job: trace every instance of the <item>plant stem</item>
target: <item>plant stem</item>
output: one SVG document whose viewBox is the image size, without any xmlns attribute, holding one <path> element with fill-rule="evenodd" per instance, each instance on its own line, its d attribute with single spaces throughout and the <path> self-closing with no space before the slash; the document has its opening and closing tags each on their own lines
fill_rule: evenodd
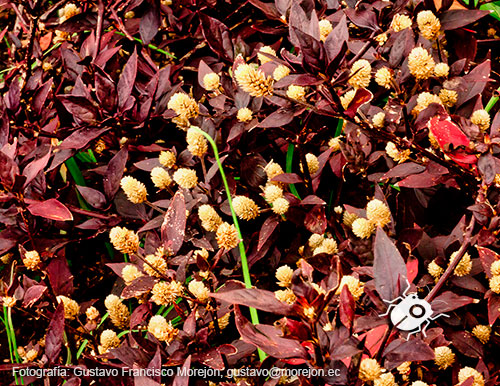
<svg viewBox="0 0 500 386">
<path fill-rule="evenodd" d="M 246 288 L 252 288 L 251 280 L 247 258 L 242 236 L 237 217 L 232 204 L 232 201 L 228 183 L 219 157 L 217 146 L 211 136 L 197 127 L 192 126 L 190 127 L 206 137 L 213 149 L 216 160 L 223 182 L 231 211 L 233 222 L 238 234 L 239 239 L 241 240 L 239 244 L 239 249 L 242 267 L 244 281 Z M 259 320 L 257 310 L 253 308 L 249 308 L 252 324 L 259 324 Z M 266 354 L 259 348 L 258 352 L 261 362 L 266 358 Z"/>
<path fill-rule="evenodd" d="M 485 110 L 489 113 L 490 111 L 495 105 L 498 101 L 499 100 L 499 96 L 497 95 L 492 95 L 486 107 L 485 106 Z M 500 88 L 499 88 L 493 93 L 500 93 Z"/>
</svg>

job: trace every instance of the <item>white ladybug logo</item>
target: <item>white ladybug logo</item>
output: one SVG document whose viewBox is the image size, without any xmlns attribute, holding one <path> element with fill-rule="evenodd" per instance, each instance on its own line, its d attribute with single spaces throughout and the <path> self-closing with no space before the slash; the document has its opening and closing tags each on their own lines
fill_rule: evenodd
<svg viewBox="0 0 500 386">
<path fill-rule="evenodd" d="M 400 296 L 391 301 L 383 300 L 389 304 L 388 310 L 379 316 L 387 316 L 390 312 L 390 318 L 393 325 L 401 331 L 409 332 L 407 339 L 412 335 L 422 331 L 423 335 L 426 336 L 425 330 L 429 326 L 430 322 L 442 316 L 449 317 L 449 315 L 443 314 L 437 314 L 436 316 L 432 316 L 434 312 L 430 304 L 425 300 L 418 297 L 416 293 L 408 294 L 407 293 L 410 288 L 410 285 L 407 279 L 407 287 L 402 296 Z M 400 303 L 392 304 L 398 302 Z"/>
</svg>

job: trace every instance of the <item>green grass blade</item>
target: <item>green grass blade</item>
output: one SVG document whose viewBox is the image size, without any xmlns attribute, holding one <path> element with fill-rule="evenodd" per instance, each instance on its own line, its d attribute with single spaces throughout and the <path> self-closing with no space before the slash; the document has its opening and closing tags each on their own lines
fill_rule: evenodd
<svg viewBox="0 0 500 386">
<path fill-rule="evenodd" d="M 286 173 L 292 173 L 293 158 L 294 150 L 294 146 L 291 142 L 290 144 L 289 142 L 286 157 Z M 300 200 L 301 199 L 297 190 L 294 184 L 289 184 L 290 190 L 293 195 Z"/>
</svg>

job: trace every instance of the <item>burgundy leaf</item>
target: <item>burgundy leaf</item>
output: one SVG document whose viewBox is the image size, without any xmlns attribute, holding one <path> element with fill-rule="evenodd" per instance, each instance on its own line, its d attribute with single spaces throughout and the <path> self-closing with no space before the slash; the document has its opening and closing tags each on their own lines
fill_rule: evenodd
<svg viewBox="0 0 500 386">
<path fill-rule="evenodd" d="M 120 76 L 117 87 L 118 97 L 118 106 L 122 112 L 123 111 L 127 101 L 131 95 L 134 85 L 136 77 L 137 71 L 137 53 L 135 49 L 134 52 L 129 59 L 125 65 L 123 71 Z"/>
<path fill-rule="evenodd" d="M 401 177 L 406 177 L 410 175 L 417 174 L 423 172 L 426 168 L 425 166 L 411 162 L 407 162 L 397 165 L 383 175 L 379 180 L 383 180 L 388 178 Z"/>
<path fill-rule="evenodd" d="M 76 150 L 84 148 L 89 142 L 98 137 L 103 133 L 111 129 L 110 127 L 104 128 L 91 128 L 89 127 L 80 129 L 74 132 L 69 136 L 60 144 L 59 148 L 62 149 L 76 149 Z"/>
<path fill-rule="evenodd" d="M 454 10 L 449 10 L 443 13 L 440 18 L 441 25 L 443 30 L 451 30 L 460 28 L 472 23 L 490 14 L 490 11 L 482 10 L 460 10 L 452 9 Z"/>
<path fill-rule="evenodd" d="M 488 299 L 488 322 L 490 326 L 492 326 L 498 318 L 500 315 L 500 296 L 496 294 L 491 293 Z"/>
<path fill-rule="evenodd" d="M 283 315 L 291 314 L 292 310 L 292 307 L 278 300 L 272 292 L 264 290 L 251 288 L 253 289 L 238 289 L 221 291 L 210 295 L 219 300 L 224 301 L 230 304 L 236 304 L 254 308 L 273 313 Z"/>
<path fill-rule="evenodd" d="M 101 70 L 97 67 L 98 70 L 95 73 L 95 82 L 96 96 L 101 106 L 106 110 L 111 112 L 116 108 L 117 98 L 117 93 L 115 84 L 108 74 Z"/>
<path fill-rule="evenodd" d="M 490 249 L 484 247 L 476 246 L 483 269 L 488 279 L 490 279 L 493 277 L 491 273 L 491 264 L 495 261 L 500 260 L 500 255 Z"/>
<path fill-rule="evenodd" d="M 349 290 L 347 285 L 344 285 L 341 292 L 340 297 L 339 312 L 340 320 L 344 326 L 350 329 L 352 325 L 354 319 L 355 309 L 355 302 L 352 295 Z"/>
<path fill-rule="evenodd" d="M 55 363 L 60 353 L 63 341 L 64 323 L 64 306 L 63 302 L 60 302 L 57 307 L 48 326 L 45 341 L 45 353 L 50 363 Z"/>
<path fill-rule="evenodd" d="M 274 216 L 271 216 L 266 219 L 262 226 L 260 230 L 257 251 L 260 251 L 263 246 L 272 234 L 278 225 L 279 223 L 278 219 Z"/>
<path fill-rule="evenodd" d="M 466 331 L 450 331 L 449 334 L 449 339 L 451 339 L 453 344 L 457 349 L 461 353 L 465 355 L 470 357 L 479 358 L 483 357 L 483 346 L 470 332 Z"/>
<path fill-rule="evenodd" d="M 172 386 L 188 386 L 189 384 L 189 375 L 183 375 L 185 374 L 189 374 L 189 370 L 191 367 L 191 355 L 189 355 L 185 361 L 181 369 L 180 370 L 180 374 L 176 375 L 173 381 Z"/>
<path fill-rule="evenodd" d="M 125 287 L 122 292 L 121 295 L 122 298 L 127 299 L 138 297 L 147 293 L 150 292 L 156 282 L 155 278 L 148 276 L 142 276 L 137 278 L 130 284 Z"/>
<path fill-rule="evenodd" d="M 273 177 L 271 181 L 281 182 L 289 184 L 301 183 L 303 181 L 300 176 L 294 173 L 283 173 Z"/>
<path fill-rule="evenodd" d="M 347 24 L 347 20 L 344 14 L 333 30 L 329 33 L 327 38 L 324 43 L 325 50 L 329 61 L 333 61 L 337 56 L 341 52 L 343 44 L 347 42 L 349 37 L 349 33 Z"/>
<path fill-rule="evenodd" d="M 310 232 L 322 234 L 325 233 L 327 226 L 327 222 L 324 205 L 317 205 L 311 209 L 313 210 L 308 211 L 305 217 L 304 221 L 304 225 Z"/>
<path fill-rule="evenodd" d="M 281 16 L 281 15 L 274 4 L 268 2 L 266 3 L 259 0 L 249 0 L 249 3 L 253 5 L 262 11 L 266 16 L 270 18 L 279 20 Z"/>
<path fill-rule="evenodd" d="M 141 38 L 146 45 L 150 43 L 153 38 L 155 37 L 158 32 L 161 23 L 160 16 L 160 10 L 158 6 L 158 2 L 155 0 L 147 1 L 147 6 L 145 14 L 141 17 L 139 30 Z"/>
<path fill-rule="evenodd" d="M 49 219 L 59 221 L 72 221 L 73 219 L 72 214 L 67 207 L 57 200 L 55 199 L 50 199 L 48 200 L 39 202 L 29 205 L 27 209 L 32 215 L 37 216 L 43 217 Z"/>
<path fill-rule="evenodd" d="M 53 83 L 53 78 L 51 78 L 45 82 L 36 92 L 33 98 L 33 102 L 32 103 L 33 109 L 37 114 L 41 114 L 42 111 L 46 101 L 48 95 L 52 87 Z"/>
<path fill-rule="evenodd" d="M 2 151 L 0 151 L 0 180 L 3 185 L 10 188 L 14 185 L 14 182 L 16 174 L 19 174 L 19 169 L 17 163 L 11 158 Z"/>
<path fill-rule="evenodd" d="M 467 296 L 460 296 L 450 291 L 446 291 L 434 299 L 431 304 L 433 311 L 435 315 L 439 313 L 445 313 L 456 309 L 472 303 L 474 302 L 474 299 Z"/>
<path fill-rule="evenodd" d="M 440 183 L 442 179 L 442 176 L 428 173 L 427 171 L 423 172 L 424 173 L 410 175 L 397 183 L 397 186 L 401 187 L 410 188 L 426 188 L 434 186 Z"/>
<path fill-rule="evenodd" d="M 407 341 L 402 339 L 398 339 L 391 342 L 385 349 L 383 353 L 383 356 L 392 361 L 425 361 L 434 359 L 434 350 L 430 348 L 427 344 L 420 339 L 412 339 Z"/>
<path fill-rule="evenodd" d="M 166 250 L 171 250 L 173 254 L 177 253 L 181 247 L 184 241 L 185 230 L 186 226 L 186 208 L 184 196 L 182 192 L 178 191 L 174 196 L 165 215 L 163 223 L 161 227 L 161 238 Z"/>
<path fill-rule="evenodd" d="M 217 55 L 225 60 L 232 62 L 234 57 L 233 46 L 229 29 L 223 23 L 216 19 L 206 15 L 205 13 L 199 13 L 200 16 L 203 34 L 209 46 Z"/>
<path fill-rule="evenodd" d="M 58 255 L 50 261 L 47 267 L 47 271 L 51 287 L 55 295 L 68 295 L 73 293 L 73 276 L 70 271 L 68 265 L 66 258 L 62 255 Z"/>
<path fill-rule="evenodd" d="M 38 301 L 43 294 L 47 288 L 46 286 L 42 285 L 35 285 L 30 287 L 25 291 L 23 302 L 23 307 L 27 307 L 27 308 L 31 307 L 34 303 Z"/>
<path fill-rule="evenodd" d="M 97 108 L 89 101 L 84 97 L 80 96 L 68 95 L 59 95 L 58 98 L 62 103 L 66 109 L 75 119 L 75 121 L 85 123 L 93 124 L 97 121 L 98 113 Z"/>
<path fill-rule="evenodd" d="M 489 185 L 494 181 L 496 174 L 496 158 L 492 154 L 488 153 L 479 157 L 478 164 L 478 168 L 480 172 L 484 179 L 485 183 Z"/>
<path fill-rule="evenodd" d="M 373 248 L 374 254 L 374 259 L 373 268 L 375 280 L 375 287 L 382 299 L 390 301 L 398 297 L 407 288 L 406 280 L 407 276 L 406 265 L 398 249 L 382 229 L 378 226 Z"/>
<path fill-rule="evenodd" d="M 265 128 L 270 128 L 281 127 L 286 125 L 292 121 L 294 117 L 294 111 L 282 108 L 272 113 L 266 117 L 263 121 L 259 123 L 258 127 Z"/>
<path fill-rule="evenodd" d="M 302 200 L 300 204 L 303 205 L 326 205 L 326 202 L 317 196 L 313 195 L 308 195 Z"/>
<path fill-rule="evenodd" d="M 112 199 L 119 189 L 121 180 L 124 172 L 126 163 L 128 159 L 128 151 L 126 147 L 123 147 L 110 161 L 107 167 L 103 181 L 104 191 L 108 199 Z"/>
<path fill-rule="evenodd" d="M 95 189 L 89 187 L 81 186 L 77 185 L 77 189 L 88 204 L 97 209 L 103 209 L 106 205 L 106 198 L 103 193 Z"/>
<path fill-rule="evenodd" d="M 24 184 L 25 187 L 44 169 L 48 162 L 52 153 L 50 147 L 48 151 L 43 157 L 33 161 L 25 167 L 23 171 L 23 175 L 26 176 L 26 180 Z"/>
<path fill-rule="evenodd" d="M 355 116 L 359 108 L 373 99 L 373 94 L 369 91 L 363 88 L 358 88 L 352 100 L 345 111 L 345 114 L 352 118 Z"/>
</svg>

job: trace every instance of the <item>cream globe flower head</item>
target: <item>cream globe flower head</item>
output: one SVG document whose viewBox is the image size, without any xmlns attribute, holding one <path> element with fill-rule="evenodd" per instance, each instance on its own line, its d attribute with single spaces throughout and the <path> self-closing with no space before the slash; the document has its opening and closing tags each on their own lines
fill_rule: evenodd
<svg viewBox="0 0 500 386">
<path fill-rule="evenodd" d="M 161 151 L 160 155 L 159 156 L 159 161 L 163 166 L 167 168 L 171 168 L 175 165 L 176 161 L 176 157 L 174 153 L 171 151 Z"/>
<path fill-rule="evenodd" d="M 413 48 L 408 57 L 408 66 L 411 74 L 418 80 L 422 80 L 427 79 L 433 75 L 434 71 L 435 63 L 433 58 L 425 48 L 420 47 Z"/>
<path fill-rule="evenodd" d="M 137 252 L 139 247 L 139 236 L 135 232 L 124 227 L 120 227 L 116 226 L 111 229 L 109 233 L 109 237 L 113 247 L 122 253 L 127 254 L 132 254 Z"/>
<path fill-rule="evenodd" d="M 166 170 L 161 167 L 154 167 L 151 171 L 150 175 L 153 183 L 158 189 L 164 189 L 168 187 L 168 186 L 172 184 L 172 180 L 169 174 Z"/>
<path fill-rule="evenodd" d="M 391 213 L 389 209 L 385 204 L 385 203 L 377 199 L 374 199 L 367 203 L 366 211 L 367 219 L 377 226 L 383 227 L 391 222 Z"/>
<path fill-rule="evenodd" d="M 185 189 L 191 189 L 195 187 L 198 183 L 198 179 L 195 170 L 187 168 L 180 168 L 174 173 L 173 178 L 176 183 L 181 187 Z"/>
<path fill-rule="evenodd" d="M 167 322 L 165 318 L 160 315 L 154 315 L 150 320 L 148 324 L 148 332 L 152 334 L 156 338 L 160 341 L 164 341 L 168 344 L 172 342 L 175 337 L 177 336 L 178 330 L 173 327 L 170 321 Z"/>
<path fill-rule="evenodd" d="M 442 63 L 437 63 L 434 68 L 434 75 L 437 77 L 448 77 L 450 68 L 449 68 L 448 64 L 444 63 L 440 62 Z"/>
<path fill-rule="evenodd" d="M 213 91 L 219 88 L 220 82 L 220 76 L 217 74 L 213 72 L 204 75 L 203 80 L 203 87 L 208 91 Z"/>
<path fill-rule="evenodd" d="M 265 200 L 269 203 L 271 203 L 277 199 L 283 197 L 283 189 L 280 187 L 276 185 L 272 184 L 268 184 L 264 187 L 263 192 L 263 193 Z"/>
<path fill-rule="evenodd" d="M 386 67 L 381 67 L 383 68 L 378 69 L 375 75 L 375 79 L 376 83 L 382 87 L 389 89 L 391 88 L 392 84 L 392 74 L 390 70 Z"/>
<path fill-rule="evenodd" d="M 283 265 L 277 269 L 275 275 L 278 280 L 277 284 L 282 287 L 290 287 L 291 285 L 292 278 L 293 274 L 294 271 L 287 265 Z"/>
<path fill-rule="evenodd" d="M 352 222 L 352 232 L 358 237 L 364 239 L 366 239 L 370 237 L 375 229 L 374 224 L 370 221 L 364 218 L 358 218 Z"/>
<path fill-rule="evenodd" d="M 272 77 L 266 77 L 263 72 L 248 64 L 241 64 L 235 69 L 234 76 L 240 88 L 244 91 L 255 97 L 260 97 L 272 95 L 273 91 L 273 83 L 274 81 Z"/>
<path fill-rule="evenodd" d="M 440 370 L 444 370 L 450 366 L 455 362 L 455 355 L 451 349 L 449 347 L 445 346 L 439 346 L 441 347 L 437 347 L 434 349 L 435 357 L 434 361 L 437 366 L 438 366 Z"/>
<path fill-rule="evenodd" d="M 490 272 L 492 276 L 495 276 L 500 275 L 500 260 L 497 260 L 493 262 L 490 267 Z"/>
<path fill-rule="evenodd" d="M 412 24 L 412 22 L 410 18 L 406 15 L 398 14 L 394 15 L 394 16 L 390 26 L 390 28 L 397 32 L 401 31 L 407 28 L 411 28 Z"/>
<path fill-rule="evenodd" d="M 378 113 L 374 115 L 372 119 L 372 123 L 375 128 L 380 128 L 384 127 L 385 121 L 385 113 L 383 112 L 378 112 Z"/>
<path fill-rule="evenodd" d="M 357 88 L 367 88 L 370 82 L 371 76 L 371 66 L 369 62 L 364 59 L 360 59 L 353 63 L 350 73 L 350 77 L 348 82 L 352 87 Z"/>
<path fill-rule="evenodd" d="M 273 77 L 275 81 L 278 81 L 283 78 L 289 75 L 290 73 L 290 68 L 286 66 L 282 65 L 278 65 L 274 70 L 273 73 Z"/>
<path fill-rule="evenodd" d="M 198 209 L 198 215 L 202 223 L 202 227 L 206 230 L 210 232 L 215 232 L 222 223 L 222 219 L 218 214 L 213 207 L 207 204 L 203 204 Z"/>
<path fill-rule="evenodd" d="M 238 233 L 234 225 L 224 222 L 217 228 L 216 235 L 216 240 L 219 248 L 224 248 L 230 250 L 234 248 L 239 244 L 240 240 Z"/>
<path fill-rule="evenodd" d="M 305 101 L 306 90 L 303 86 L 291 85 L 289 85 L 286 94 L 289 98 L 299 101 Z"/>
<path fill-rule="evenodd" d="M 245 196 L 235 196 L 232 202 L 235 212 L 238 217 L 243 220 L 251 220 L 256 218 L 259 214 L 260 209 L 253 199 Z"/>
<path fill-rule="evenodd" d="M 366 358 L 361 360 L 359 371 L 359 378 L 363 381 L 373 381 L 379 377 L 383 372 L 383 370 L 376 360 L 376 359 Z"/>
<path fill-rule="evenodd" d="M 188 121 L 189 119 L 197 117 L 199 112 L 199 107 L 197 102 L 192 98 L 185 93 L 179 92 L 173 95 L 170 99 L 167 105 L 168 108 L 174 110 L 178 117 L 175 123 L 183 124 L 184 126 L 188 125 Z"/>
<path fill-rule="evenodd" d="M 472 386 L 484 386 L 484 376 L 475 369 L 470 367 L 464 367 L 459 371 L 458 375 L 458 379 L 460 383 L 460 384 L 464 382 L 471 377 L 473 377 L 473 382 Z"/>
<path fill-rule="evenodd" d="M 192 127 L 192 128 L 188 129 L 186 135 L 186 140 L 188 145 L 187 148 L 189 152 L 195 156 L 200 157 L 200 158 L 204 156 L 208 150 L 208 144 L 207 140 L 204 135 Z"/>
<path fill-rule="evenodd" d="M 266 55 L 263 54 L 268 54 L 274 56 L 276 56 L 276 52 L 272 47 L 268 46 L 264 46 L 260 48 L 258 53 L 257 56 L 261 64 L 264 64 L 272 61 L 274 59 L 272 59 Z"/>
<path fill-rule="evenodd" d="M 247 122 L 251 121 L 253 117 L 252 114 L 252 110 L 246 107 L 242 108 L 240 108 L 237 113 L 237 117 L 238 121 L 243 122 Z"/>
<path fill-rule="evenodd" d="M 320 40 L 324 42 L 327 38 L 330 33 L 333 29 L 333 25 L 332 24 L 329 20 L 325 19 L 323 19 L 319 21 Z"/>
<path fill-rule="evenodd" d="M 423 37 L 429 40 L 434 40 L 439 34 L 441 26 L 439 19 L 434 15 L 432 11 L 428 10 L 425 10 L 418 13 L 417 18 L 417 24 L 421 33 Z"/>
<path fill-rule="evenodd" d="M 141 182 L 134 178 L 130 176 L 126 176 L 121 179 L 120 184 L 129 201 L 135 204 L 141 203 L 147 200 L 147 191 L 145 185 Z"/>
<path fill-rule="evenodd" d="M 486 131 L 489 128 L 490 124 L 490 119 L 491 119 L 489 114 L 486 110 L 482 109 L 473 112 L 470 119 L 472 123 L 477 125 L 482 131 Z"/>
<path fill-rule="evenodd" d="M 289 202 L 286 198 L 282 197 L 278 198 L 272 202 L 272 211 L 277 214 L 279 215 L 283 215 L 288 211 L 289 207 Z"/>
</svg>

